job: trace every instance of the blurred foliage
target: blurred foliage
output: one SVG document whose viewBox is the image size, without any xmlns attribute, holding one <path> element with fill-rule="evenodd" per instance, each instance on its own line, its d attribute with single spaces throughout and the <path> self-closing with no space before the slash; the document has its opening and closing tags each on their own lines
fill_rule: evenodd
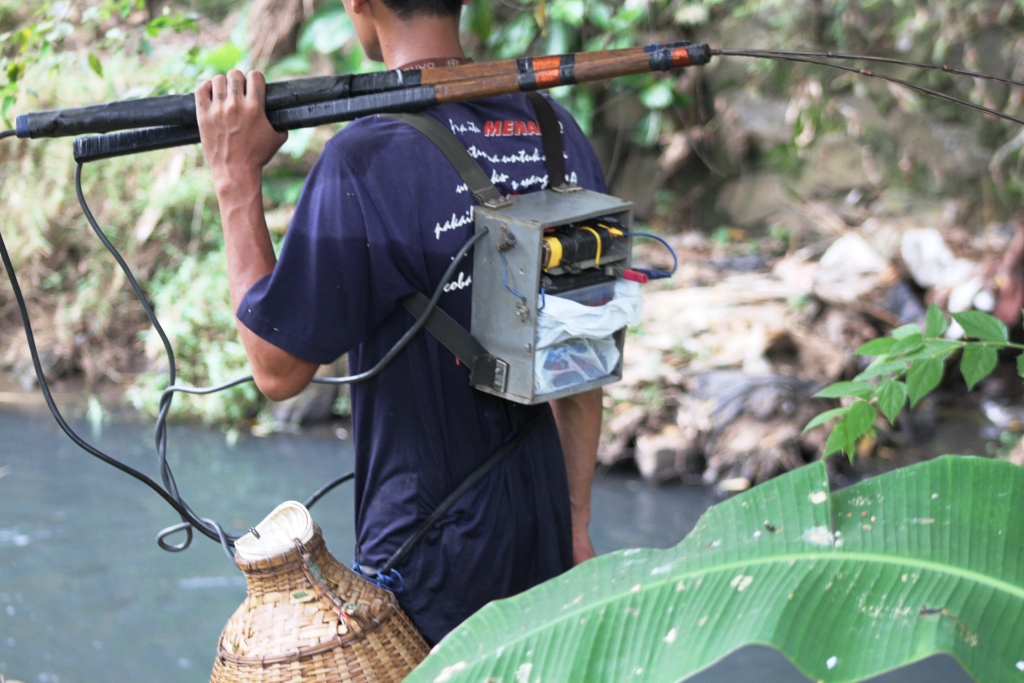
<svg viewBox="0 0 1024 683">
<path fill-rule="evenodd" d="M 145 21 L 138 31 L 128 32 L 120 25 L 134 14 L 145 10 L 145 0 L 105 0 L 92 4 L 47 0 L 28 5 L 5 5 L 0 11 L 0 27 L 12 26 L 0 34 L 0 72 L 4 80 L 0 82 L 0 117 L 11 127 L 9 113 L 16 102 L 26 74 L 36 66 L 45 67 L 52 74 L 74 62 L 83 60 L 98 77 L 103 77 L 103 64 L 99 54 L 111 55 L 126 51 L 153 56 L 152 40 L 167 30 L 179 33 L 186 31 L 198 32 L 197 15 L 183 12 L 167 13 Z"/>
<path fill-rule="evenodd" d="M 1024 2 L 991 3 L 984 0 L 950 0 L 926 3 L 897 0 L 850 2 L 846 0 L 665 0 L 609 2 L 598 0 L 543 0 L 525 5 L 499 0 L 474 0 L 464 17 L 463 27 L 471 36 L 469 42 L 481 58 L 506 58 L 520 55 L 603 49 L 684 39 L 725 47 L 844 51 L 942 63 L 1013 77 L 1024 51 L 1019 31 L 1024 27 Z M 718 58 L 705 71 L 708 82 L 687 89 L 682 73 L 643 75 L 552 92 L 572 111 L 586 131 L 592 132 L 594 116 L 620 97 L 635 97 L 648 112 L 634 124 L 632 143 L 657 148 L 673 133 L 715 115 L 706 103 L 693 112 L 694 95 L 704 88 L 718 92 L 737 87 L 791 100 L 792 143 L 776 153 L 776 164 L 795 173 L 801 151 L 826 131 L 846 130 L 847 122 L 834 103 L 843 93 L 872 98 L 883 113 L 897 109 L 934 116 L 944 121 L 967 121 L 994 146 L 1008 141 L 1017 131 L 959 107 L 826 67 L 788 62 Z M 954 78 L 944 73 L 898 68 L 890 72 L 913 83 L 1021 116 L 1022 94 L 995 83 Z M 1019 199 L 1021 176 L 1015 167 L 1007 180 L 1007 206 Z M 1015 153 L 1006 165 L 1020 161 Z"/>
<path fill-rule="evenodd" d="M 665 230 L 679 229 L 679 206 L 691 188 L 713 205 L 714 190 L 753 160 L 728 152 L 735 141 L 718 114 L 722 94 L 749 92 L 787 102 L 785 143 L 755 151 L 756 162 L 796 178 L 820 137 L 837 132 L 855 136 L 883 162 L 884 183 L 928 185 L 936 171 L 914 161 L 908 174 L 897 167 L 906 141 L 890 130 L 852 130 L 839 102 L 844 96 L 871 100 L 883 116 L 905 113 L 932 122 L 967 125 L 995 156 L 989 181 L 996 215 L 1010 211 L 1024 196 L 1024 134 L 968 111 L 825 67 L 760 60 L 716 59 L 707 68 L 636 76 L 552 91 L 591 136 L 607 168 L 613 191 L 631 192 L 626 162 L 634 156 L 662 163 L 687 135 L 684 159 L 650 182 L 650 221 Z M 939 62 L 1016 77 L 1024 52 L 1024 1 L 942 0 L 927 3 L 894 0 L 475 0 L 464 11 L 461 25 L 467 52 L 477 60 L 614 48 L 687 39 L 725 47 L 839 50 Z M 171 0 L 167 10 L 151 17 L 143 0 L 83 0 L 79 2 L 0 0 L 0 113 L 9 125 L 16 112 L 189 90 L 214 73 L 251 66 L 246 43 L 248 3 L 240 0 Z M 0 142 L 0 195 L 5 199 L 0 228 L 14 253 L 53 375 L 82 370 L 91 383 L 105 379 L 135 386 L 129 395 L 134 404 L 152 413 L 166 380 L 160 350 L 124 279 L 89 231 L 74 197 L 69 141 Z M 182 383 L 205 385 L 248 373 L 228 302 L 219 214 L 200 151 L 191 149 L 177 178 L 161 182 L 180 149 L 91 164 L 84 174 L 86 194 L 101 223 L 135 269 L 176 347 Z M 313 74 L 369 71 L 383 67 L 365 58 L 340 0 L 321 0 L 299 28 L 296 50 L 265 69 L 270 80 Z M 285 220 L 319 151 L 337 127 L 295 132 L 264 176 L 266 209 Z M 1021 116 L 1022 94 L 1003 85 L 899 68 L 890 72 L 928 87 Z M 262 401 L 251 385 L 222 396 L 175 400 L 177 412 L 211 421 L 248 419 Z M 24 376 L 27 362 L 12 300 L 3 292 L 0 307 L 4 343 L 0 364 Z M 139 240 L 136 228 L 148 207 L 159 214 L 151 235 Z M 713 212 L 705 223 L 709 230 L 724 223 Z"/>
<path fill-rule="evenodd" d="M 474 1 L 463 17 L 462 27 L 473 37 L 468 41 L 480 59 L 510 59 L 526 54 L 550 54 L 623 48 L 641 44 L 672 41 L 685 37 L 685 31 L 664 22 L 674 2 L 605 2 L 600 0 L 541 0 L 534 4 L 523 5 L 486 0 Z M 671 107 L 684 107 L 692 104 L 688 93 L 673 86 L 674 77 L 657 74 L 644 74 L 579 88 L 565 87 L 553 89 L 552 94 L 572 112 L 585 132 L 593 132 L 593 119 L 600 100 L 633 92 L 649 113 L 637 124 L 634 140 L 651 147 L 666 126 L 662 112 Z M 699 3 L 701 8 L 718 2 Z"/>
<path fill-rule="evenodd" d="M 0 224 L 22 284 L 30 298 L 31 313 L 44 364 L 52 378 L 81 370 L 89 386 L 104 380 L 132 386 L 127 396 L 135 406 L 154 415 L 161 391 L 167 384 L 167 362 L 162 346 L 117 265 L 91 232 L 78 204 L 71 179 L 74 167 L 69 139 L 8 142 L 0 148 L 0 187 L 5 207 Z M 175 347 L 180 384 L 206 385 L 248 374 L 248 364 L 234 328 L 228 293 L 220 221 L 210 177 L 198 147 L 112 159 L 83 169 L 83 192 L 99 223 L 132 267 Z M 121 94 L 132 97 L 186 90 L 218 69 L 217 55 L 225 52 L 223 45 L 198 46 L 194 38 L 162 30 L 180 24 L 158 20 L 178 15 L 167 13 L 153 21 L 131 21 L 134 17 L 110 17 L 124 38 L 85 62 L 76 51 L 37 53 L 18 86 L 18 109 L 40 109 L 94 103 Z M 209 422 L 253 418 L 262 401 L 251 384 L 203 400 L 177 395 L 172 415 L 197 417 Z M 27 385 L 32 372 L 12 299 L 0 295 L 0 311 L 6 337 L 0 362 Z M 151 35 L 158 50 L 172 52 L 175 60 L 123 48 Z"/>
<path fill-rule="evenodd" d="M 179 254 L 180 267 L 161 270 L 149 285 L 154 294 L 152 302 L 174 351 L 178 371 L 183 381 L 208 386 L 225 383 L 249 372 L 246 355 L 236 333 L 233 309 L 225 303 L 227 276 L 225 255 L 221 244 L 219 249 L 210 250 L 195 257 Z M 239 421 L 252 418 L 259 403 L 259 394 L 254 384 L 248 383 L 207 396 L 193 396 L 178 394 L 172 406 L 172 415 L 200 417 L 206 423 Z M 158 411 L 160 394 L 167 385 L 166 367 L 143 374 L 129 391 L 128 397 L 136 408 L 154 416 Z M 143 334 L 147 347 L 154 348 L 160 341 L 151 328 Z"/>
</svg>

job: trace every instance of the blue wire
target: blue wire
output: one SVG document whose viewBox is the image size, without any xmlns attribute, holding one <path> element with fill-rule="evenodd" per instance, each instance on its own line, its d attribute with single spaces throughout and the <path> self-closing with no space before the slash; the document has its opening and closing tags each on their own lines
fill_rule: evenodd
<svg viewBox="0 0 1024 683">
<path fill-rule="evenodd" d="M 507 278 L 509 267 L 506 258 L 502 252 L 499 253 L 504 266 L 502 281 L 505 288 L 516 296 L 525 301 L 526 297 L 508 285 Z"/>
<path fill-rule="evenodd" d="M 546 305 L 546 298 L 545 287 L 542 287 L 540 292 L 541 296 L 541 304 L 539 308 L 538 307 L 538 312 L 543 311 Z"/>
<path fill-rule="evenodd" d="M 631 237 L 646 237 L 658 241 L 668 249 L 673 259 L 673 266 L 671 271 L 666 271 L 646 269 L 633 269 L 639 272 L 644 273 L 653 279 L 657 279 L 670 277 L 676 272 L 678 265 L 678 259 L 676 253 L 668 243 L 662 238 L 653 234 L 641 232 L 624 232 L 623 235 Z"/>
<path fill-rule="evenodd" d="M 393 568 L 387 573 L 382 573 L 374 571 L 365 571 L 358 561 L 353 561 L 351 568 L 352 570 L 373 583 L 394 593 L 402 592 L 404 589 L 404 577 L 397 570 Z"/>
</svg>

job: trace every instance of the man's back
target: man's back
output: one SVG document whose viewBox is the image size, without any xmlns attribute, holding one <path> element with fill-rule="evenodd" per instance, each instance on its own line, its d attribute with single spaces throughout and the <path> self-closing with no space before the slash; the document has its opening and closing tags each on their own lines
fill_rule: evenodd
<svg viewBox="0 0 1024 683">
<path fill-rule="evenodd" d="M 467 370 L 431 336 L 422 331 L 376 379 L 352 387 L 353 423 L 357 452 L 357 562 L 378 568 L 432 510 L 482 462 L 540 410 L 543 421 L 506 460 L 447 514 L 399 569 L 407 584 L 398 599 L 429 640 L 435 641 L 487 601 L 517 593 L 572 566 L 566 472 L 558 436 L 549 408 L 520 406 L 470 389 Z M 397 302 L 412 291 L 432 293 L 455 253 L 473 233 L 472 199 L 452 165 L 426 137 L 409 126 L 386 117 L 367 117 L 348 126 L 329 145 L 309 178 L 275 271 L 252 288 L 240 307 L 240 319 L 260 337 L 301 358 L 325 364 L 349 350 L 352 373 L 371 368 L 414 321 Z M 535 114 L 523 95 L 436 107 L 428 112 L 456 134 L 503 194 L 520 194 L 548 187 L 548 178 Z M 604 191 L 603 175 L 589 144 L 567 113 L 559 108 L 569 179 L 593 190 Z M 472 279 L 471 255 L 447 284 L 439 306 L 469 328 Z"/>
</svg>

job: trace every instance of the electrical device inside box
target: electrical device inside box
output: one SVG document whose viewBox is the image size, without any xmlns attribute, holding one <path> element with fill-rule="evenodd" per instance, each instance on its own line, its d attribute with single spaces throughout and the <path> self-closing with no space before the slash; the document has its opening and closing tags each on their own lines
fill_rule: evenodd
<svg viewBox="0 0 1024 683">
<path fill-rule="evenodd" d="M 497 361 L 499 368 L 491 385 L 475 385 L 478 389 L 521 403 L 539 403 L 595 388 L 621 379 L 621 356 L 625 333 L 624 326 L 601 340 L 569 339 L 556 346 L 539 347 L 538 323 L 548 298 L 559 297 L 589 306 L 600 306 L 612 300 L 618 283 L 631 266 L 632 203 L 610 196 L 574 187 L 569 191 L 549 190 L 513 197 L 502 207 L 476 206 L 474 212 L 476 231 L 488 230 L 474 248 L 471 332 Z M 580 347 L 601 342 L 614 360 L 614 367 L 592 367 L 580 360 L 576 373 L 564 373 L 558 382 L 543 382 L 543 365 L 558 366 L 555 356 L 562 352 L 567 363 Z"/>
</svg>

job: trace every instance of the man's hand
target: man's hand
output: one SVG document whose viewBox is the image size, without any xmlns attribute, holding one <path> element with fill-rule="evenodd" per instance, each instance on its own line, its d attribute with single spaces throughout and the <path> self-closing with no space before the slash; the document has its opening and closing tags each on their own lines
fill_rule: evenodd
<svg viewBox="0 0 1024 683">
<path fill-rule="evenodd" d="M 258 177 L 264 167 L 289 136 L 286 132 L 277 132 L 271 127 L 265 112 L 266 83 L 262 73 L 251 71 L 245 77 L 239 70 L 232 70 L 225 76 L 219 75 L 201 85 L 195 93 L 197 119 L 204 153 L 213 173 L 215 185 L 218 189 L 234 179 Z"/>
<path fill-rule="evenodd" d="M 595 556 L 589 533 L 589 525 L 591 514 L 591 492 L 602 419 L 602 389 L 595 389 L 551 402 L 563 450 L 568 478 L 571 510 L 574 564 L 578 564 Z"/>
<path fill-rule="evenodd" d="M 232 309 L 237 310 L 244 295 L 256 282 L 273 271 L 276 261 L 263 211 L 261 178 L 263 166 L 270 160 L 287 138 L 287 134 L 274 131 L 266 116 L 264 108 L 265 81 L 261 73 L 253 72 L 244 77 L 240 71 L 234 70 L 201 85 L 195 93 L 197 116 L 204 153 L 212 172 L 223 224 Z M 282 400 L 298 393 L 309 383 L 319 365 L 296 357 L 258 337 L 235 318 L 257 387 L 272 400 Z"/>
</svg>

